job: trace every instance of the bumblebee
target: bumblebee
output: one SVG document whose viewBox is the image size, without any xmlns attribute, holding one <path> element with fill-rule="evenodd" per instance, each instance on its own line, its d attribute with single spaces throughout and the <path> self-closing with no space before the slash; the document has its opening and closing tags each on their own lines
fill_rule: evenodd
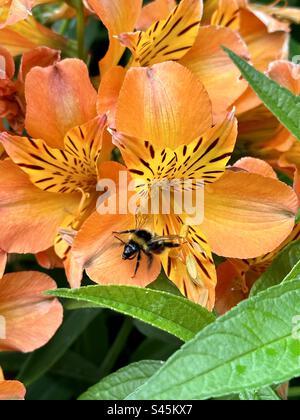
<svg viewBox="0 0 300 420">
<path fill-rule="evenodd" d="M 135 277 L 139 269 L 141 263 L 142 255 L 143 253 L 148 259 L 148 267 L 150 270 L 154 259 L 154 255 L 161 255 L 165 250 L 177 248 L 181 246 L 182 237 L 176 236 L 159 236 L 145 229 L 132 229 L 113 233 L 118 240 L 124 245 L 124 250 L 122 256 L 122 260 L 132 260 L 137 259 L 135 270 L 132 278 Z M 125 241 L 118 236 L 129 234 L 128 241 Z"/>
</svg>

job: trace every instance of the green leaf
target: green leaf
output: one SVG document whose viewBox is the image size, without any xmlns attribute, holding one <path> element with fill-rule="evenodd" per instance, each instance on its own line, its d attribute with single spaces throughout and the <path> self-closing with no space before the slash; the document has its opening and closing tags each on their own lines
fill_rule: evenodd
<svg viewBox="0 0 300 420">
<path fill-rule="evenodd" d="M 64 289 L 59 289 L 48 293 L 54 296 L 69 299 L 76 300 L 84 305 L 88 304 L 97 307 L 108 308 L 140 320 L 174 335 L 184 341 L 186 341 L 194 337 L 196 333 L 215 320 L 215 316 L 200 306 L 182 297 L 179 297 L 165 292 L 129 286 L 88 286 L 76 290 Z"/>
<path fill-rule="evenodd" d="M 55 365 L 87 327 L 93 319 L 97 316 L 99 312 L 92 310 L 81 310 L 70 314 L 67 316 L 65 321 L 57 333 L 47 345 L 31 354 L 17 378 L 26 385 L 28 386 L 41 377 Z"/>
<path fill-rule="evenodd" d="M 254 285 L 251 291 L 251 297 L 273 286 L 280 284 L 291 271 L 300 259 L 300 242 L 296 241 L 288 245 L 284 249 L 274 260 L 272 264 L 269 268 L 257 281 Z"/>
<path fill-rule="evenodd" d="M 255 391 L 248 390 L 241 393 L 240 392 L 239 399 L 241 400 L 262 401 L 279 401 L 281 400 L 274 390 L 270 387 L 266 387 L 259 390 Z"/>
<path fill-rule="evenodd" d="M 266 106 L 290 132 L 300 141 L 300 97 L 295 95 L 287 89 L 281 86 L 257 70 L 237 55 L 232 51 L 226 48 L 224 48 L 232 60 L 240 70 L 243 76 Z"/>
<path fill-rule="evenodd" d="M 293 281 L 298 280 L 300 279 L 300 260 L 293 268 L 289 274 L 284 278 L 283 283 L 289 282 Z"/>
<path fill-rule="evenodd" d="M 182 296 L 178 288 L 166 277 L 165 273 L 162 273 L 155 282 L 151 283 L 148 287 L 149 289 L 167 292 L 168 293 L 174 294 L 178 296 Z"/>
<path fill-rule="evenodd" d="M 162 366 L 163 362 L 157 361 L 143 361 L 131 364 L 106 377 L 96 385 L 90 388 L 89 390 L 79 397 L 79 400 L 123 400 L 134 391 L 142 385 Z"/>
<path fill-rule="evenodd" d="M 293 334 L 294 320 L 300 313 L 300 279 L 273 287 L 242 303 L 202 331 L 192 340 L 175 353 L 155 375 L 128 398 L 133 400 L 158 399 L 205 399 L 243 392 L 248 390 L 261 388 L 275 384 L 280 384 L 300 374 L 300 342 Z"/>
</svg>

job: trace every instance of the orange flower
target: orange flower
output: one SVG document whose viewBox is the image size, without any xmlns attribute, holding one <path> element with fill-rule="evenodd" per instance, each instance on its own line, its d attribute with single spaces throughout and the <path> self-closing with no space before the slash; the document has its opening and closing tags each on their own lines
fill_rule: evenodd
<svg viewBox="0 0 300 420">
<path fill-rule="evenodd" d="M 0 351 L 12 351 L 31 352 L 45 345 L 53 336 L 62 323 L 63 313 L 62 305 L 55 299 L 44 296 L 43 293 L 48 290 L 56 288 L 56 284 L 51 278 L 44 274 L 35 272 L 18 272 L 20 273 L 6 274 L 0 281 Z"/>
<path fill-rule="evenodd" d="M 121 262 L 122 251 L 112 232 L 135 228 L 133 215 L 111 215 L 104 217 L 94 213 L 83 226 L 75 240 L 71 254 L 80 267 L 87 268 L 87 273 L 96 282 L 136 283 L 144 285 L 154 280 L 158 272 L 157 261 L 160 259 L 168 276 L 178 287 L 184 295 L 210 309 L 214 307 L 214 294 L 216 283 L 215 269 L 211 251 L 227 257 L 244 258 L 256 257 L 270 251 L 280 244 L 292 230 L 298 205 L 297 198 L 292 189 L 274 179 L 269 179 L 259 175 L 225 170 L 234 147 L 237 133 L 236 121 L 232 113 L 212 128 L 212 116 L 209 98 L 199 79 L 184 67 L 176 63 L 169 62 L 156 65 L 150 68 L 133 68 L 128 71 L 122 88 L 117 107 L 115 141 L 133 178 L 138 178 L 137 192 L 143 197 L 156 182 L 191 180 L 197 191 L 197 180 L 204 182 L 205 211 L 203 224 L 186 224 L 187 217 L 185 213 L 176 215 L 173 209 L 169 215 L 160 214 L 150 218 L 151 231 L 163 236 L 184 236 L 185 241 L 177 252 L 166 253 L 157 259 L 153 272 L 143 279 L 142 275 L 132 278 L 134 262 L 128 263 L 126 270 Z M 146 258 L 139 273 L 147 272 Z M 103 272 L 106 265 L 110 270 Z"/>
<path fill-rule="evenodd" d="M 42 46 L 48 47 L 56 50 L 60 50 L 69 55 L 74 52 L 74 43 L 37 22 L 32 16 L 26 17 L 28 18 L 8 26 L 2 27 L 6 22 L 9 12 L 8 6 L 3 6 L 0 15 L 0 43 L 2 47 L 7 49 L 14 57 L 29 51 L 37 47 Z"/>
<path fill-rule="evenodd" d="M 255 67 L 262 71 L 266 70 L 270 62 L 279 59 L 286 59 L 288 55 L 289 25 L 278 20 L 268 14 L 268 8 L 258 10 L 257 6 L 251 4 L 246 0 L 209 0 L 205 2 L 205 21 L 214 25 L 218 25 L 238 30 L 249 49 L 251 59 Z"/>
<path fill-rule="evenodd" d="M 209 94 L 213 104 L 213 113 L 217 117 L 228 110 L 232 104 L 247 88 L 247 83 L 240 78 L 240 73 L 223 51 L 222 45 L 232 49 L 241 56 L 248 57 L 247 48 L 239 35 L 231 29 L 212 26 L 201 26 L 202 10 L 202 0 L 182 0 L 176 8 L 173 1 L 156 0 L 148 5 L 141 11 L 141 1 L 110 0 L 104 7 L 104 3 L 96 0 L 88 0 L 96 13 L 108 28 L 110 33 L 110 48 L 105 58 L 100 64 L 100 69 L 102 74 L 110 70 L 112 66 L 117 65 L 126 47 L 131 50 L 133 58 L 129 66 L 149 66 L 167 61 L 178 61 L 191 70 L 201 80 Z M 144 31 L 130 32 L 137 26 L 144 29 L 147 24 L 151 25 Z M 118 9 L 118 15 L 114 11 Z M 119 40 L 122 45 L 118 44 Z"/>
<path fill-rule="evenodd" d="M 15 66 L 13 58 L 8 51 L 1 47 L 0 48 L 0 62 L 3 67 L 3 77 L 0 78 L 0 118 L 7 120 L 10 125 L 11 129 L 19 133 L 22 133 L 24 128 L 25 108 L 26 107 L 24 93 L 24 84 L 26 76 L 31 69 L 36 66 L 46 67 L 60 60 L 60 54 L 57 50 L 52 50 L 46 47 L 40 47 L 28 52 L 23 55 L 17 80 L 14 80 L 15 72 Z"/>
<path fill-rule="evenodd" d="M 105 74 L 111 67 L 118 64 L 125 50 L 114 36 L 124 32 L 132 31 L 141 12 L 142 4 L 143 0 L 130 0 L 132 1 L 124 0 L 87 0 L 87 2 L 91 8 L 99 17 L 109 31 L 110 41 L 109 49 L 105 57 L 100 63 L 101 74 Z"/>
<path fill-rule="evenodd" d="M 87 69 L 84 63 L 75 59 L 68 59 L 47 68 L 36 67 L 27 74 L 25 85 L 27 108 L 25 125 L 30 137 L 19 137 L 6 133 L 1 134 L 1 139 L 7 153 L 11 159 L 0 163 L 0 169 L 2 185 L 0 194 L 1 208 L 1 223 L 3 227 L 0 249 L 9 253 L 39 253 L 47 250 L 54 245 L 58 256 L 66 261 L 69 248 L 58 233 L 60 227 L 77 229 L 84 219 L 94 208 L 97 197 L 96 186 L 98 178 L 112 173 L 119 168 L 118 164 L 102 165 L 103 160 L 112 148 L 111 137 L 103 135 L 106 125 L 106 115 L 97 116 L 96 109 L 97 94 L 90 82 Z M 103 141 L 108 143 L 104 148 L 103 158 L 101 153 Z"/>
<path fill-rule="evenodd" d="M 274 251 L 263 255 L 257 258 L 247 259 L 229 259 L 219 265 L 217 270 L 218 278 L 218 284 L 216 290 L 216 309 L 219 314 L 223 314 L 243 300 L 247 298 L 252 287 L 256 281 L 269 267 L 272 263 L 274 259 L 288 244 L 297 240 L 300 238 L 300 224 L 296 224 L 293 230 L 286 240 L 281 243 Z M 269 178 L 277 179 L 276 173 L 273 171 L 272 167 L 265 162 L 254 158 L 243 158 L 233 166 L 251 173 L 256 173 Z"/>
<path fill-rule="evenodd" d="M 3 374 L 1 367 L 0 368 L 0 400 L 24 400 L 26 392 L 25 388 L 21 382 L 17 381 L 13 381 L 5 380 Z"/>
</svg>

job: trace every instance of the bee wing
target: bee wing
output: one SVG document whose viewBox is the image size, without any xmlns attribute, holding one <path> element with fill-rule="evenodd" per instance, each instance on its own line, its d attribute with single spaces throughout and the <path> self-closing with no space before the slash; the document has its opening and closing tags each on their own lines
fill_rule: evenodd
<svg viewBox="0 0 300 420">
<path fill-rule="evenodd" d="M 93 264 L 101 255 L 105 253 L 111 249 L 120 248 L 120 258 L 121 256 L 121 250 L 124 245 L 121 241 L 116 235 L 114 240 L 112 242 L 111 238 L 107 238 L 107 239 L 101 247 L 97 251 L 92 254 L 85 264 L 85 268 L 87 268 Z"/>
<path fill-rule="evenodd" d="M 164 242 L 178 242 L 178 244 L 184 244 L 186 241 L 186 239 L 178 235 L 171 235 L 167 236 L 157 236 L 153 238 L 150 242 L 150 244 L 152 244 L 163 241 Z"/>
</svg>

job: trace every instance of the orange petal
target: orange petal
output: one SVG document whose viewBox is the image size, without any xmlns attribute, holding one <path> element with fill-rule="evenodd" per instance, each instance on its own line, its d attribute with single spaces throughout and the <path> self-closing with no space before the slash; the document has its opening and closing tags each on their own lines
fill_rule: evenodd
<svg viewBox="0 0 300 420">
<path fill-rule="evenodd" d="M 153 146 L 149 142 L 126 136 L 121 133 L 114 132 L 114 143 L 120 148 L 123 158 L 127 165 L 129 171 L 133 177 L 141 180 L 141 187 L 145 186 L 145 182 L 151 180 L 165 179 L 182 181 L 183 180 L 189 180 L 202 181 L 206 183 L 212 183 L 222 175 L 234 149 L 237 135 L 237 122 L 232 112 L 221 123 L 217 124 L 192 142 L 178 147 L 174 150 L 165 147 L 162 142 L 159 148 Z"/>
<path fill-rule="evenodd" d="M 189 70 L 174 62 L 167 62 L 148 68 L 133 68 L 128 71 L 120 95 L 117 109 L 116 120 L 117 130 L 129 136 L 149 141 L 155 147 L 168 147 L 174 149 L 182 144 L 187 144 L 194 140 L 202 133 L 211 127 L 212 121 L 210 100 L 204 88 L 198 79 Z"/>
<path fill-rule="evenodd" d="M 98 114 L 108 114 L 108 122 L 109 126 L 115 128 L 115 116 L 117 103 L 120 91 L 122 87 L 125 78 L 126 72 L 125 68 L 119 67 L 113 67 L 106 72 L 102 78 L 98 93 L 97 108 Z"/>
<path fill-rule="evenodd" d="M 280 134 L 282 127 L 278 119 L 262 104 L 238 116 L 239 121 L 238 142 L 237 143 L 242 153 L 249 154 L 263 158 L 267 156 L 269 151 L 273 148 L 272 145 L 273 141 L 278 147 L 285 147 L 286 143 L 288 148 L 290 145 L 286 136 L 280 138 Z M 277 141 L 275 142 L 276 137 L 279 136 Z"/>
<path fill-rule="evenodd" d="M 11 0 L 10 5 L 9 13 L 5 22 L 0 25 L 0 29 L 8 25 L 12 25 L 17 22 L 21 20 L 25 19 L 31 14 L 31 10 L 35 2 L 35 0 Z M 4 0 L 4 4 L 8 2 L 7 1 L 5 2 Z"/>
<path fill-rule="evenodd" d="M 167 18 L 170 13 L 176 6 L 176 0 L 155 0 L 143 7 L 140 17 L 135 27 L 139 30 L 147 30 L 154 22 L 162 20 Z"/>
<path fill-rule="evenodd" d="M 12 79 L 14 75 L 15 71 L 15 65 L 14 60 L 9 51 L 1 46 L 0 47 L 0 80 L 3 79 L 7 78 L 8 79 Z"/>
<path fill-rule="evenodd" d="M 26 78 L 25 91 L 27 104 L 26 123 L 26 128 L 30 135 L 35 138 L 40 138 L 46 141 L 49 146 L 54 147 L 62 148 L 63 144 L 63 139 L 68 130 L 74 127 L 85 123 L 96 116 L 96 106 L 97 94 L 90 81 L 87 67 L 82 61 L 75 59 L 66 59 L 61 62 L 47 68 L 41 68 L 37 67 L 31 70 Z M 42 96 L 39 92 L 43 92 Z"/>
<path fill-rule="evenodd" d="M 245 90 L 248 87 L 246 81 L 242 79 L 240 72 L 232 62 L 222 48 L 225 46 L 233 50 L 239 55 L 244 57 L 248 57 L 248 53 L 246 45 L 237 33 L 228 28 L 209 26 L 200 28 L 198 37 L 194 45 L 191 49 L 179 62 L 186 66 L 195 74 L 196 74 L 204 85 L 212 101 L 212 105 L 214 114 L 224 113 Z"/>
<path fill-rule="evenodd" d="M 103 135 L 102 145 L 101 154 L 101 161 L 110 161 L 112 157 L 112 153 L 115 148 L 115 146 L 113 143 L 112 139 L 112 135 L 106 130 L 104 130 Z"/>
<path fill-rule="evenodd" d="M 231 263 L 231 261 L 227 260 L 219 265 L 217 269 L 218 282 L 216 290 L 216 298 L 215 309 L 220 316 L 224 314 L 239 303 L 244 300 L 247 296 L 244 292 L 240 284 L 245 281 L 245 275 L 239 270 L 237 266 Z"/>
<path fill-rule="evenodd" d="M 43 292 L 56 288 L 56 283 L 48 276 L 42 273 L 34 272 L 20 272 L 18 273 L 6 274 L 0 281 L 0 313 L 4 319 L 5 327 L 5 338 L 0 338 L 0 351 L 14 351 L 31 352 L 45 345 L 53 336 L 61 324 L 63 316 L 63 309 L 61 304 L 55 299 L 43 296 Z"/>
<path fill-rule="evenodd" d="M 122 258 L 124 247 L 120 241 L 116 239 L 113 232 L 117 232 L 135 228 L 135 220 L 134 216 L 130 214 L 122 215 L 100 215 L 95 211 L 85 223 L 79 232 L 74 242 L 72 249 L 72 258 L 74 258 L 79 266 L 85 268 L 88 275 L 94 282 L 101 284 L 119 284 L 134 285 L 144 287 L 155 280 L 159 275 L 161 268 L 160 259 L 156 257 L 150 270 L 148 264 L 147 258 L 143 255 L 140 268 L 134 278 L 134 274 L 136 263 L 136 259 L 131 261 L 124 261 Z"/>
<path fill-rule="evenodd" d="M 10 26 L 5 27 L 4 29 L 0 29 L 0 45 L 8 49 L 11 54 L 15 56 L 20 55 L 31 50 L 36 47 L 45 46 L 58 50 L 67 50 L 67 40 L 63 37 L 37 22 L 31 15 L 26 20 L 20 21 Z M 4 22 L 7 15 L 7 8 L 0 16 L 0 24 Z"/>
<path fill-rule="evenodd" d="M 296 213 L 298 209 L 298 202 L 297 197 L 293 190 L 285 184 L 273 179 L 264 177 L 256 174 L 227 171 L 224 176 L 214 183 L 205 187 L 205 213 L 202 228 L 208 239 L 213 251 L 218 255 L 236 258 L 250 258 L 259 256 L 272 251 L 284 241 L 293 229 Z"/>
<path fill-rule="evenodd" d="M 76 213 L 80 199 L 80 195 L 48 193 L 40 190 L 33 185 L 25 174 L 14 164 L 10 160 L 0 162 L 1 190 L 0 198 L 1 216 L 0 218 L 1 226 L 0 248 L 10 253 L 37 253 L 47 249 L 53 246 L 54 239 L 61 224 L 67 215 Z"/>
<path fill-rule="evenodd" d="M 262 104 L 262 102 L 250 86 L 249 86 L 243 94 L 239 97 L 235 103 L 236 110 L 236 114 L 239 115 L 250 110 L 257 107 Z"/>
<path fill-rule="evenodd" d="M 200 228 L 190 226 L 186 235 L 185 241 L 177 251 L 166 253 L 161 256 L 165 272 L 168 278 L 177 286 L 181 293 L 189 299 L 209 310 L 213 309 L 215 301 L 215 289 L 217 281 L 215 266 L 212 257 L 211 250 L 204 235 Z M 182 226 L 181 221 L 179 226 L 177 226 L 178 222 L 175 217 L 169 216 L 168 218 L 171 222 L 165 223 L 163 232 L 167 230 L 176 235 L 181 235 L 186 226 Z M 159 218 L 162 219 L 161 215 Z"/>
<path fill-rule="evenodd" d="M 19 74 L 18 78 L 21 82 L 25 82 L 25 79 L 27 75 L 32 68 L 37 66 L 42 67 L 47 67 L 52 65 L 60 61 L 60 51 L 54 50 L 50 48 L 46 47 L 38 47 L 28 52 L 23 54 L 21 62 Z"/>
<path fill-rule="evenodd" d="M 97 182 L 97 176 L 98 162 L 101 150 L 103 133 L 106 123 L 106 116 L 101 116 L 94 119 L 87 123 L 69 130 L 64 140 L 64 150 L 50 148 L 41 140 L 35 140 L 31 138 L 12 136 L 7 133 L 1 133 L 0 139 L 6 151 L 11 158 L 24 172 L 28 174 L 32 183 L 42 190 L 57 193 L 74 193 L 80 190 L 90 192 L 95 186 Z"/>
<path fill-rule="evenodd" d="M 202 0 L 181 0 L 177 7 L 172 11 L 166 19 L 155 23 L 145 32 L 128 33 L 130 34 L 123 33 L 118 37 L 121 43 L 132 51 L 134 58 L 132 65 L 142 66 L 144 67 L 163 62 L 167 60 L 176 61 L 183 57 L 188 50 L 192 47 L 197 37 L 200 26 L 203 8 L 203 4 Z"/>
<path fill-rule="evenodd" d="M 3 276 L 6 268 L 7 260 L 7 253 L 4 251 L 0 249 L 0 280 Z"/>
<path fill-rule="evenodd" d="M 36 254 L 36 259 L 40 266 L 46 269 L 63 268 L 63 265 L 61 260 L 56 254 L 53 247 L 52 247 L 47 250 Z"/>
<path fill-rule="evenodd" d="M 285 87 L 296 95 L 300 95 L 300 65 L 295 63 L 282 60 L 274 62 L 270 64 L 267 74 L 274 80 L 282 86 Z"/>
<path fill-rule="evenodd" d="M 141 12 L 142 4 L 142 0 L 96 0 L 88 0 L 88 3 L 95 12 L 106 27 L 108 29 L 110 38 L 110 45 L 107 53 L 103 60 L 101 60 L 100 65 L 101 74 L 103 74 L 113 66 L 118 65 L 125 49 L 114 36 L 121 34 L 123 32 L 128 32 L 133 31 L 138 18 Z"/>
<path fill-rule="evenodd" d="M 219 0 L 206 0 L 204 3 L 204 7 L 202 23 L 205 24 L 210 24 L 212 16 L 217 9 L 219 4 Z"/>
<path fill-rule="evenodd" d="M 267 5 L 262 5 L 256 4 L 252 6 L 252 7 L 256 15 L 264 22 L 268 22 L 269 29 L 276 30 L 284 30 L 289 31 L 289 23 L 293 23 L 300 24 L 300 12 L 299 8 L 286 7 L 286 5 L 283 7 L 279 7 L 275 4 Z"/>
<path fill-rule="evenodd" d="M 245 41 L 249 49 L 250 55 L 254 65 L 258 70 L 262 71 L 266 70 L 270 62 L 281 59 L 286 59 L 288 56 L 288 46 L 289 34 L 283 31 L 279 31 L 270 33 L 266 25 L 249 10 L 243 9 L 240 11 L 241 21 L 241 25 L 240 34 Z"/>
<path fill-rule="evenodd" d="M 300 206 L 300 177 L 298 168 L 296 168 L 294 174 L 294 189 L 297 195 L 299 203 L 299 208 Z"/>
<path fill-rule="evenodd" d="M 280 166 L 282 166 L 290 164 L 295 165 L 295 166 L 300 168 L 300 144 L 299 142 L 295 142 L 289 150 L 283 154 L 282 155 L 280 158 Z"/>
<path fill-rule="evenodd" d="M 239 168 L 251 173 L 254 173 L 263 176 L 275 179 L 277 179 L 277 175 L 276 173 L 271 166 L 266 162 L 260 159 L 257 159 L 249 157 L 245 157 L 236 162 L 233 166 L 235 168 Z"/>
<path fill-rule="evenodd" d="M 230 28 L 234 30 L 239 30 L 240 27 L 239 2 L 234 0 L 219 0 L 216 10 L 212 13 L 210 23 L 213 25 L 226 27 Z"/>
<path fill-rule="evenodd" d="M 0 400 L 4 401 L 5 400 L 24 400 L 25 398 L 26 390 L 23 384 L 18 381 L 12 381 L 4 380 L 4 376 L 0 367 Z"/>
<path fill-rule="evenodd" d="M 244 260 L 242 263 L 247 263 L 249 271 L 251 267 L 251 270 L 248 274 L 248 278 L 252 270 L 252 278 L 254 273 L 256 273 L 256 279 L 264 272 L 265 272 L 272 262 L 277 255 L 289 244 L 299 239 L 300 235 L 300 224 L 296 224 L 293 229 L 290 235 L 286 239 L 285 241 L 280 244 L 280 246 L 276 248 L 273 252 L 265 254 L 260 257 L 252 259 Z M 240 260 L 232 260 L 232 263 L 238 266 L 242 264 Z"/>
<path fill-rule="evenodd" d="M 298 196 L 300 200 L 300 178 L 299 174 L 300 166 L 300 144 L 298 141 L 294 142 L 291 148 L 280 156 L 278 162 L 279 167 L 287 170 L 288 174 L 289 175 L 293 177 L 294 175 L 294 188 L 296 191 L 298 195 Z"/>
<path fill-rule="evenodd" d="M 179 165 L 183 165 L 177 176 L 179 179 L 186 178 L 202 180 L 206 183 L 211 183 L 217 180 L 224 173 L 226 166 L 230 159 L 235 146 L 237 135 L 237 121 L 234 116 L 233 111 L 220 123 L 216 124 L 213 128 L 209 129 L 203 136 L 192 143 L 188 146 L 188 150 L 186 155 L 191 157 L 186 164 L 186 157 L 184 157 L 185 146 L 179 150 L 177 148 L 176 152 L 179 160 Z"/>
</svg>

